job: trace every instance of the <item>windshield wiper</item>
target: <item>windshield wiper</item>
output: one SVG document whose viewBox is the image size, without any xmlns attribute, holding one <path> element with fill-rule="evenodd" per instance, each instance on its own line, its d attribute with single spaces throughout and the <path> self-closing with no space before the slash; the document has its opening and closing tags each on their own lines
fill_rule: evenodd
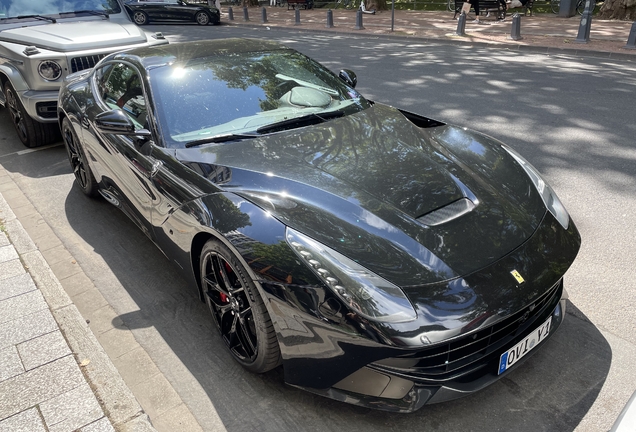
<svg viewBox="0 0 636 432">
<path fill-rule="evenodd" d="M 91 10 L 77 10 L 79 11 L 75 11 L 63 12 L 59 13 L 60 16 L 64 15 L 75 14 L 80 14 L 84 13 L 92 15 L 101 16 L 105 16 L 103 17 L 109 18 L 109 14 L 103 11 Z"/>
<path fill-rule="evenodd" d="M 185 145 L 186 148 L 189 148 L 209 143 L 216 143 L 246 139 L 258 137 L 258 135 L 252 134 L 241 134 L 227 133 L 225 134 L 221 134 L 188 142 Z"/>
<path fill-rule="evenodd" d="M 337 110 L 323 113 L 312 113 L 305 115 L 284 120 L 260 127 L 255 131 L 258 133 L 276 132 L 302 126 L 321 123 L 325 122 L 329 119 L 340 117 L 344 116 L 345 112 Z"/>
<path fill-rule="evenodd" d="M 54 18 L 46 16 L 40 15 L 22 15 L 15 18 L 20 19 L 24 19 L 33 18 L 41 20 L 45 20 L 49 21 L 53 23 L 57 23 L 57 20 Z"/>
</svg>

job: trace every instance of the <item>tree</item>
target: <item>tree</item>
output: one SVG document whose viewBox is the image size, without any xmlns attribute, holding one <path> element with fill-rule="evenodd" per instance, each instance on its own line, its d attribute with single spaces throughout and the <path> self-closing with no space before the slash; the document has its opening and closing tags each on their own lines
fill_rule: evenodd
<svg viewBox="0 0 636 432">
<path fill-rule="evenodd" d="M 365 0 L 365 8 L 368 10 L 374 9 L 379 10 L 386 10 L 390 9 L 391 0 L 387 1 L 388 0 Z"/>
<path fill-rule="evenodd" d="M 598 14 L 598 18 L 605 19 L 632 20 L 636 20 L 636 0 L 605 0 Z"/>
</svg>

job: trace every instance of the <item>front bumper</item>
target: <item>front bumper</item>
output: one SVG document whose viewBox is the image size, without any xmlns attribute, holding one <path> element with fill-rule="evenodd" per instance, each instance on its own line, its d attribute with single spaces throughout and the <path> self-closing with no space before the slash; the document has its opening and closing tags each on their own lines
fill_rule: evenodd
<svg viewBox="0 0 636 432">
<path fill-rule="evenodd" d="M 422 372 L 422 367 L 398 368 L 386 366 L 384 361 L 373 363 L 357 371 L 330 388 L 325 390 L 303 387 L 299 387 L 310 392 L 341 401 L 364 407 L 402 413 L 412 412 L 427 404 L 444 402 L 470 395 L 492 384 L 515 369 L 551 337 L 563 321 L 566 308 L 567 295 L 561 280 L 553 294 L 544 304 L 538 312 L 529 319 L 524 317 L 525 309 L 514 316 L 507 324 L 517 329 L 484 349 L 482 353 L 474 353 L 468 357 L 475 361 L 450 375 L 438 374 L 439 379 Z M 550 317 L 553 319 L 548 336 L 511 368 L 499 375 L 498 370 L 500 356 L 535 330 L 534 329 Z M 421 360 L 426 357 L 426 350 L 422 350 L 414 357 Z M 470 339 L 472 335 L 467 335 L 462 339 Z M 456 339 L 452 344 L 458 344 Z"/>
<path fill-rule="evenodd" d="M 21 93 L 19 96 L 28 115 L 37 121 L 43 123 L 53 123 L 57 122 L 57 111 L 58 91 L 43 91 L 29 90 Z"/>
</svg>

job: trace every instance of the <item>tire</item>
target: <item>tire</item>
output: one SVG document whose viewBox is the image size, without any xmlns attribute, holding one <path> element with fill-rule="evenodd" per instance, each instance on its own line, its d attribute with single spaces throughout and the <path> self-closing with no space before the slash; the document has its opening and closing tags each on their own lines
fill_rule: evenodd
<svg viewBox="0 0 636 432">
<path fill-rule="evenodd" d="M 208 25 L 210 22 L 210 18 L 208 14 L 204 12 L 198 12 L 195 16 L 195 20 L 197 24 L 202 25 Z"/>
<path fill-rule="evenodd" d="M 278 366 L 281 361 L 280 352 L 274 328 L 263 301 L 256 287 L 242 264 L 226 246 L 215 240 L 209 240 L 202 249 L 200 263 L 200 273 L 203 292 L 222 339 L 235 360 L 249 371 L 256 373 L 264 373 Z"/>
<path fill-rule="evenodd" d="M 558 0 L 550 0 L 550 5 L 552 13 L 557 14 L 558 14 L 560 6 L 560 1 Z"/>
<path fill-rule="evenodd" d="M 50 124 L 38 122 L 30 117 L 26 111 L 17 93 L 9 81 L 7 81 L 4 87 L 6 106 L 8 110 L 15 129 L 22 143 L 29 148 L 33 148 L 53 143 L 59 139 L 59 132 L 57 124 L 53 123 Z"/>
<path fill-rule="evenodd" d="M 87 159 L 77 135 L 74 130 L 71 123 L 68 118 L 64 118 L 62 122 L 62 135 L 69 160 L 72 169 L 77 183 L 84 194 L 90 197 L 94 198 L 99 195 L 97 182 L 88 164 Z"/>
<path fill-rule="evenodd" d="M 133 20 L 136 24 L 140 26 L 145 25 L 148 23 L 148 16 L 145 12 L 141 11 L 135 11 L 133 14 Z"/>
<path fill-rule="evenodd" d="M 578 15 L 582 15 L 585 9 L 585 4 L 587 3 L 583 0 L 579 0 L 577 3 L 576 7 L 576 11 Z"/>
</svg>

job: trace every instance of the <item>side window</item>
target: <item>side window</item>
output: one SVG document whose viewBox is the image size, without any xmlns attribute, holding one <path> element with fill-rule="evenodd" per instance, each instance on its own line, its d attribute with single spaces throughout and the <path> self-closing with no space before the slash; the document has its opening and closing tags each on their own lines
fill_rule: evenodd
<svg viewBox="0 0 636 432">
<path fill-rule="evenodd" d="M 112 109 L 121 109 L 130 117 L 137 128 L 145 128 L 147 112 L 139 74 L 132 67 L 119 63 L 112 66 L 109 71 L 104 71 L 104 76 L 103 86 L 99 85 L 99 76 L 97 77 L 98 83 L 103 101 Z"/>
</svg>

